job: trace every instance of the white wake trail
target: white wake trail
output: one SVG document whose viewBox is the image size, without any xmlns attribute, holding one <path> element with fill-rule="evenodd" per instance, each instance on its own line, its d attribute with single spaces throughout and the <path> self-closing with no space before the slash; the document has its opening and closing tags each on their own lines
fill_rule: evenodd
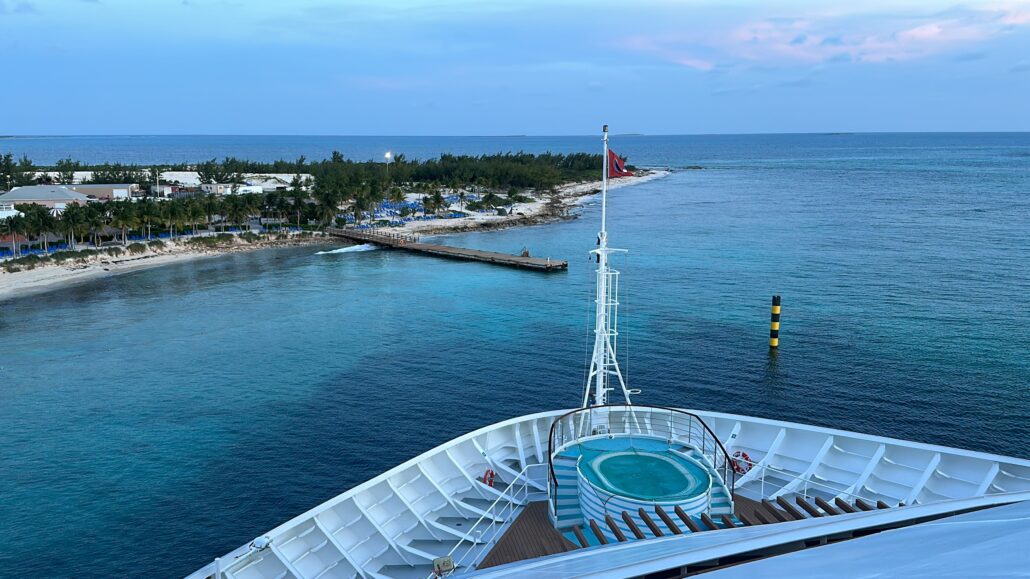
<svg viewBox="0 0 1030 579">
<path fill-rule="evenodd" d="M 373 244 L 361 244 L 359 245 L 349 246 L 332 250 L 324 251 L 319 251 L 314 255 L 321 255 L 336 254 L 358 252 L 371 251 L 378 248 Z"/>
</svg>

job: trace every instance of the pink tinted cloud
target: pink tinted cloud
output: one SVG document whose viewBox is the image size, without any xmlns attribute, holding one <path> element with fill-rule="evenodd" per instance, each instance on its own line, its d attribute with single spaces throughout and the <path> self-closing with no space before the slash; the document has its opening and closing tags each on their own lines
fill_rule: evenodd
<svg viewBox="0 0 1030 579">
<path fill-rule="evenodd" d="M 623 46 L 629 49 L 654 55 L 667 61 L 702 70 L 709 70 L 718 65 L 742 61 L 747 62 L 781 64 L 797 63 L 810 64 L 839 60 L 858 62 L 879 62 L 912 60 L 964 47 L 1005 35 L 1030 25 L 1030 0 L 1007 4 L 962 8 L 923 14 L 905 13 L 889 14 L 835 13 L 815 13 L 802 18 L 767 18 L 726 25 L 722 29 L 690 30 L 680 33 L 639 36 L 624 39 Z"/>
</svg>

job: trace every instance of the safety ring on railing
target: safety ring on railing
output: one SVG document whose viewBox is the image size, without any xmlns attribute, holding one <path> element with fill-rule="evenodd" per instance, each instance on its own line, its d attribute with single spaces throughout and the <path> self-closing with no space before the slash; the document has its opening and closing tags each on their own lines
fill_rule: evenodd
<svg viewBox="0 0 1030 579">
<path fill-rule="evenodd" d="M 753 464 L 749 455 L 743 451 L 737 450 L 732 456 L 732 460 L 731 460 L 733 469 L 736 473 L 742 475 L 747 473 L 751 469 Z"/>
</svg>

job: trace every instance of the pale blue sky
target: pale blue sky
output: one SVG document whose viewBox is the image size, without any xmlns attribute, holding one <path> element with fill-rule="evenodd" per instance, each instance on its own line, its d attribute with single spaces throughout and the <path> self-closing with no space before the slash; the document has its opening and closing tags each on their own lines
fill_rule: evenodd
<svg viewBox="0 0 1030 579">
<path fill-rule="evenodd" d="M 654 134 L 863 131 L 1030 131 L 1030 0 L 990 2 L 896 1 L 843 2 L 779 1 L 483 1 L 479 0 L 338 2 L 327 0 L 0 0 L 0 52 L 4 61 L 0 94 L 0 134 L 251 134 L 442 135 L 585 134 L 607 121 L 620 131 Z"/>
</svg>

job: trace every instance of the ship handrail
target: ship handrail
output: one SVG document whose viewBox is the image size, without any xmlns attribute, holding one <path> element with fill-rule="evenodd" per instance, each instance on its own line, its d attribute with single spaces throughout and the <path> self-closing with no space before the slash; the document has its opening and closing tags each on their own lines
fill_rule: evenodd
<svg viewBox="0 0 1030 579">
<path fill-rule="evenodd" d="M 686 430 L 688 435 L 696 428 L 696 424 L 700 425 L 701 443 L 700 448 L 702 456 L 707 456 L 709 436 L 713 440 L 711 467 L 722 475 L 723 482 L 732 497 L 735 489 L 736 473 L 733 467 L 733 459 L 728 452 L 722 442 L 701 417 L 688 411 L 670 407 L 633 404 L 635 405 L 598 405 L 574 409 L 558 417 L 552 422 L 548 439 L 548 448 L 549 486 L 553 485 L 554 492 L 549 493 L 553 499 L 552 508 L 556 510 L 555 504 L 557 497 L 558 480 L 554 469 L 554 458 L 555 452 L 571 443 L 597 434 L 589 434 L 588 436 L 576 435 L 569 441 L 562 440 L 562 444 L 556 445 L 556 430 L 560 424 L 565 424 L 566 419 L 581 413 L 588 413 L 591 417 L 593 412 L 601 410 L 627 412 L 632 416 L 640 435 L 665 434 L 672 438 L 675 428 L 670 428 L 668 432 L 656 427 L 653 422 L 648 423 L 648 432 L 642 432 L 638 413 L 645 411 L 650 418 L 655 410 L 675 416 L 686 416 L 690 421 Z M 687 439 L 688 444 L 693 442 L 692 438 Z M 715 459 L 721 457 L 721 461 Z"/>
<path fill-rule="evenodd" d="M 846 490 L 841 490 L 831 485 L 811 480 L 813 473 L 806 476 L 793 473 L 789 471 L 767 464 L 761 464 L 761 461 L 740 458 L 736 460 L 749 464 L 752 469 L 755 468 L 761 469 L 761 474 L 753 477 L 752 480 L 760 479 L 762 484 L 762 489 L 760 492 L 763 498 L 767 498 L 764 489 L 766 472 L 771 471 L 788 479 L 789 482 L 800 481 L 804 483 L 804 489 L 793 488 L 788 492 L 800 495 L 807 499 L 809 498 L 808 491 L 809 485 L 824 488 L 834 493 L 834 497 L 850 497 L 853 499 L 860 499 L 874 502 L 878 499 L 869 496 L 865 496 Z"/>
<path fill-rule="evenodd" d="M 507 511 L 508 519 L 503 519 L 485 544 L 490 545 L 509 521 L 515 517 L 515 506 L 519 499 L 515 492 L 522 492 L 523 503 L 528 503 L 530 481 L 529 470 L 535 467 L 542 467 L 545 463 L 526 464 L 519 472 L 504 491 L 498 495 L 491 505 L 484 510 L 482 514 L 452 549 L 447 553 L 446 557 L 452 557 L 454 567 L 451 573 L 458 570 L 472 552 L 477 542 L 473 537 L 474 532 L 489 517 L 489 527 L 498 523 L 496 516 Z M 460 559 L 453 560 L 454 553 L 467 541 L 470 545 Z M 498 513 L 493 513 L 500 503 L 507 498 L 507 501 Z M 521 479 L 521 489 L 514 490 Z M 435 573 L 431 573 L 426 579 L 436 577 Z M 480 540 L 483 535 L 479 534 Z"/>
</svg>

